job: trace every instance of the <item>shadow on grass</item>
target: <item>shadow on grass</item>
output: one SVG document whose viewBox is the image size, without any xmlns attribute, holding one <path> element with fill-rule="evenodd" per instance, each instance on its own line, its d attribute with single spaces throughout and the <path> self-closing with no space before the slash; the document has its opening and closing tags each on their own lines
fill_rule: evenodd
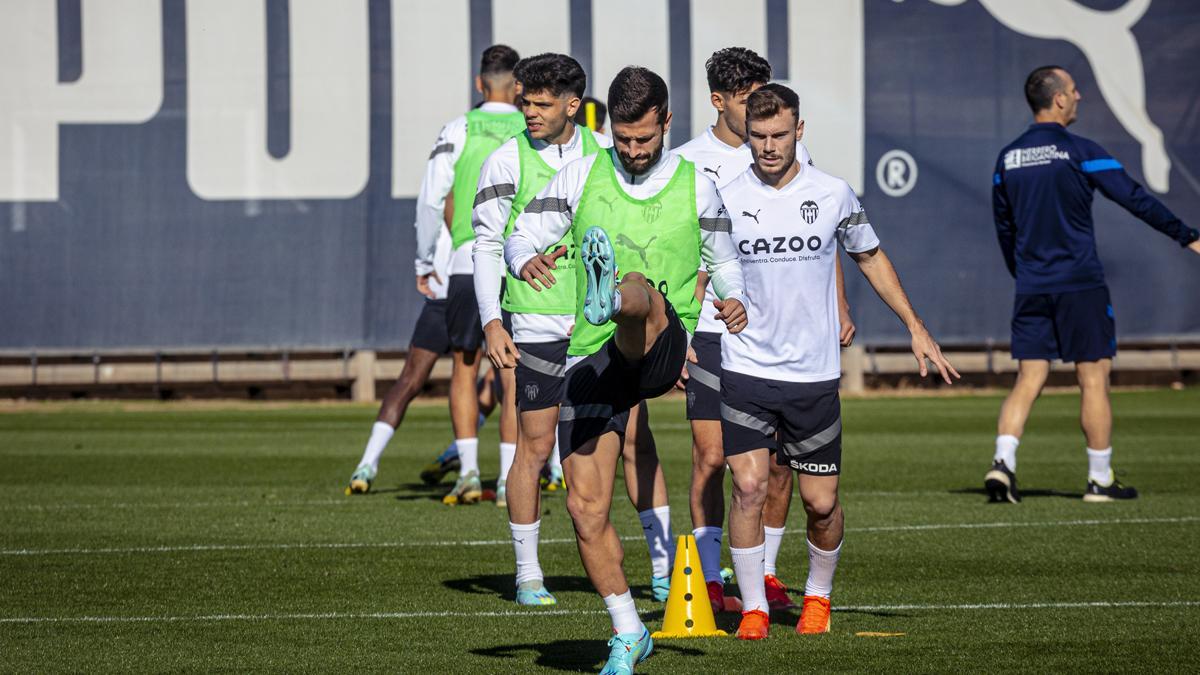
<svg viewBox="0 0 1200 675">
<path fill-rule="evenodd" d="M 497 664 L 497 670 L 501 670 L 519 672 L 528 666 L 527 653 L 532 652 L 534 656 L 534 664 L 540 667 L 556 670 L 574 672 L 584 671 L 593 673 L 601 667 L 607 655 L 605 643 L 599 640 L 559 640 L 550 642 L 504 645 L 488 648 L 471 650 L 471 654 L 506 660 L 511 663 Z M 702 656 L 703 652 L 698 649 L 656 642 L 654 646 L 654 654 L 671 653 L 686 656 Z"/>
<path fill-rule="evenodd" d="M 479 575 L 458 579 L 448 579 L 442 582 L 446 588 L 462 593 L 498 596 L 507 600 L 515 600 L 514 576 L 510 574 L 502 575 Z M 552 593 L 563 592 L 594 592 L 591 582 L 584 576 L 551 576 L 545 578 L 544 584 Z"/>
<path fill-rule="evenodd" d="M 1019 489 L 1020 495 L 1022 499 L 1029 497 L 1035 498 L 1044 497 L 1053 497 L 1073 499 L 1082 499 L 1083 494 L 1076 492 L 1067 492 L 1049 489 Z M 951 494 L 972 495 L 978 495 L 986 498 L 989 496 L 987 490 L 983 488 L 960 488 L 947 491 Z M 1006 502 L 996 502 L 999 503 L 1008 503 Z"/>
</svg>

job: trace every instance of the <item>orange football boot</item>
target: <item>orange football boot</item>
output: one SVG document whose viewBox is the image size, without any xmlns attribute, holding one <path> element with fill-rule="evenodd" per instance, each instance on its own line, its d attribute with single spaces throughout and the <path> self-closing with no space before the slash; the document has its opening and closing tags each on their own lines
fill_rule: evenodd
<svg viewBox="0 0 1200 675">
<path fill-rule="evenodd" d="M 786 585 L 773 574 L 767 574 L 764 578 L 765 589 L 766 595 L 770 609 L 775 610 L 789 609 L 796 606 L 787 591 Z"/>
<path fill-rule="evenodd" d="M 802 614 L 796 628 L 798 634 L 815 634 L 828 633 L 830 626 L 830 599 L 819 596 L 805 595 L 803 601 Z"/>
<path fill-rule="evenodd" d="M 723 585 L 717 581 L 711 581 L 706 583 L 709 598 L 714 614 L 725 612 L 740 612 L 742 609 L 742 604 L 740 599 L 734 596 L 725 596 Z"/>
<path fill-rule="evenodd" d="M 761 610 L 752 610 L 742 614 L 742 619 L 737 630 L 736 637 L 742 640 L 759 640 L 767 638 L 769 633 L 769 615 L 765 612 Z"/>
</svg>

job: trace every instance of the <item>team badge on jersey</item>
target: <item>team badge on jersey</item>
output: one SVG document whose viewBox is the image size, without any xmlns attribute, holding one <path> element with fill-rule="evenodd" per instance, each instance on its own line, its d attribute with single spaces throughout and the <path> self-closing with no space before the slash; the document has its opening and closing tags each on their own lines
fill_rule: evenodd
<svg viewBox="0 0 1200 675">
<path fill-rule="evenodd" d="M 817 203 L 811 200 L 805 200 L 801 205 L 800 209 L 802 218 L 810 225 L 814 223 L 818 217 L 819 211 Z"/>
</svg>

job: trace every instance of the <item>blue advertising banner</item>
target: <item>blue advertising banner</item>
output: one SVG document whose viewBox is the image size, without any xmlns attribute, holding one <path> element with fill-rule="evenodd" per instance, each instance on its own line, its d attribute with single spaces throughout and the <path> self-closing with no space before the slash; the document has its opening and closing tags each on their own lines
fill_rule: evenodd
<svg viewBox="0 0 1200 675">
<path fill-rule="evenodd" d="M 751 47 L 771 59 L 776 76 L 801 92 L 807 144 L 817 165 L 854 186 L 918 310 L 943 343 L 1007 342 L 1013 287 L 996 243 L 990 207 L 991 174 L 998 152 L 1031 122 L 1021 88 L 1033 67 L 1053 62 L 1071 71 L 1083 96 L 1074 131 L 1101 144 L 1187 224 L 1200 225 L 1200 3 L 1183 0 L 867 0 L 722 3 L 699 0 L 454 1 L 439 3 L 333 0 L 6 0 L 0 9 L 0 348 L 406 347 L 422 300 L 413 286 L 414 202 L 426 158 L 441 125 L 470 107 L 477 54 L 492 41 L 513 44 L 522 54 L 564 50 L 584 63 L 600 96 L 619 67 L 636 62 L 662 73 L 672 87 L 673 145 L 682 143 L 713 121 L 702 66 L 713 49 L 735 45 Z M 1095 207 L 1097 236 L 1123 339 L 1200 338 L 1200 260 L 1101 197 Z M 846 277 L 860 341 L 876 344 L 907 342 L 905 330 L 849 264 Z"/>
</svg>

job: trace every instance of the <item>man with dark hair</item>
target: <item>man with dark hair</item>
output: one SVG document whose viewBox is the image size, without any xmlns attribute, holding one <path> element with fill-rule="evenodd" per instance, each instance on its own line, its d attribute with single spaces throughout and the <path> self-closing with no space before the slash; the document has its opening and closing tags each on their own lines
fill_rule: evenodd
<svg viewBox="0 0 1200 675">
<path fill-rule="evenodd" d="M 377 477 L 380 458 L 396 429 L 403 420 L 410 402 L 424 389 L 437 359 L 450 351 L 445 315 L 446 288 L 441 279 L 449 277 L 447 271 L 451 253 L 451 239 L 447 229 L 442 228 L 434 256 L 434 267 L 437 271 L 429 280 L 422 310 L 414 326 L 409 348 L 401 373 L 385 395 L 360 460 L 345 490 L 347 495 L 368 493 Z M 457 445 L 452 442 L 441 454 L 422 470 L 420 478 L 426 483 L 436 484 L 449 472 L 459 470 Z M 477 387 L 480 407 L 480 426 L 496 402 L 491 395 L 492 384 L 489 376 L 484 376 Z"/>
<path fill-rule="evenodd" d="M 798 95 L 784 85 L 767 84 L 750 95 L 747 105 L 748 136 L 754 164 L 722 189 L 750 296 L 748 329 L 722 335 L 721 409 L 724 453 L 734 479 L 730 518 L 730 548 L 745 611 L 737 636 L 742 639 L 764 639 L 769 633 L 768 603 L 764 582 L 764 518 L 770 458 L 798 473 L 799 492 L 805 508 L 810 567 L 798 633 L 821 633 L 829 631 L 829 599 L 843 535 L 843 515 L 838 499 L 842 429 L 838 391 L 840 375 L 839 326 L 835 259 L 840 245 L 851 256 L 877 293 L 908 327 L 922 377 L 927 374 L 926 358 L 934 364 L 947 384 L 956 373 L 912 307 L 853 190 L 844 181 L 796 160 L 796 141 L 801 133 Z M 787 254 L 777 254 L 770 242 L 785 242 Z"/>
<path fill-rule="evenodd" d="M 580 108 L 574 116 L 574 123 L 579 126 L 586 126 L 596 133 L 605 134 L 605 127 L 607 112 L 607 108 L 603 102 L 591 96 L 584 96 Z"/>
<path fill-rule="evenodd" d="M 690 497 L 692 524 L 713 611 L 741 611 L 737 598 L 724 596 L 721 568 L 722 523 L 724 516 L 724 484 L 725 462 L 721 438 L 720 391 L 722 322 L 715 320 L 714 296 L 707 282 L 707 275 L 701 271 L 698 291 L 706 297 L 682 377 L 685 383 L 687 411 L 693 434 L 693 464 Z M 717 51 L 705 62 L 711 102 L 717 113 L 716 123 L 697 137 L 672 151 L 691 161 L 721 189 L 752 165 L 751 151 L 746 143 L 745 105 L 748 96 L 771 79 L 771 65 L 751 49 L 731 47 Z M 784 609 L 793 606 L 785 585 L 776 575 L 776 561 L 785 531 L 790 504 L 793 480 L 791 470 L 772 464 L 765 517 L 766 538 L 766 589 L 771 608 Z M 849 345 L 854 333 L 838 258 L 837 269 L 839 309 L 843 347 Z M 797 161 L 811 165 L 812 161 L 800 138 L 802 133 L 797 136 Z"/>
<path fill-rule="evenodd" d="M 446 319 L 453 360 L 450 395 L 450 409 L 461 466 L 456 484 L 443 501 L 448 504 L 473 504 L 483 497 L 478 468 L 477 401 L 473 393 L 483 338 L 475 296 L 471 246 L 463 246 L 472 240 L 471 210 L 482 165 L 487 155 L 524 128 L 524 119 L 515 106 L 516 87 L 512 72 L 519 58 L 513 48 L 496 44 L 484 50 L 475 82 L 484 99 L 483 104 L 444 126 L 431 152 L 417 203 L 418 265 L 424 265 L 424 274 L 418 277 L 418 289 L 426 288 L 435 271 L 428 264 L 443 225 L 448 197 L 454 204 L 448 219 L 453 250 L 447 287 Z M 500 430 L 502 456 L 515 454 L 516 426 L 512 372 L 500 373 L 504 392 Z"/>
<path fill-rule="evenodd" d="M 608 94 L 614 149 L 568 163 L 526 207 L 504 249 L 510 271 L 544 293 L 556 287 L 557 262 L 567 254 L 563 247 L 545 255 L 546 249 L 567 235 L 576 248 L 571 252 L 576 274 L 575 326 L 570 339 L 564 398 L 558 421 L 568 501 L 585 570 L 608 608 L 615 632 L 604 673 L 627 673 L 652 651 L 652 642 L 636 611 L 622 567 L 622 545 L 609 517 L 616 466 L 628 411 L 643 400 L 660 396 L 673 387 L 684 361 L 688 333 L 695 329 L 700 302 L 695 293 L 697 269 L 703 259 L 713 279 L 721 319 L 735 332 L 745 327 L 741 271 L 729 232 L 729 218 L 714 185 L 700 178 L 693 164 L 662 149 L 670 124 L 667 87 L 661 77 L 644 68 L 626 67 L 615 77 Z"/>
<path fill-rule="evenodd" d="M 568 266 L 560 283 L 540 293 L 510 274 L 501 292 L 501 279 L 504 275 L 503 245 L 518 215 L 564 164 L 611 146 L 611 141 L 573 123 L 586 87 L 586 74 L 575 59 L 561 54 L 542 54 L 520 61 L 515 70 L 527 130 L 506 142 L 485 160 L 474 205 L 476 293 L 489 356 L 497 369 L 515 369 L 520 420 L 515 462 L 500 469 L 505 482 L 497 491 L 506 493 L 517 568 L 517 603 L 527 605 L 554 605 L 555 599 L 544 586 L 538 557 L 539 517 L 539 473 L 554 451 L 569 338 L 574 323 L 575 293 L 573 270 Z M 664 600 L 669 586 L 669 533 L 659 524 L 668 522 L 666 488 L 650 434 L 638 432 L 638 419 L 631 419 L 627 433 L 626 484 L 646 534 L 654 571 L 652 583 L 657 599 Z M 544 251 L 574 247 L 566 236 Z M 511 314 L 512 336 L 502 320 L 502 309 Z M 551 480 L 562 480 L 560 464 Z"/>
<path fill-rule="evenodd" d="M 1012 357 L 1020 362 L 1017 380 L 1000 411 L 993 466 L 985 476 L 985 486 L 992 502 L 1020 502 L 1016 479 L 1016 452 L 1027 418 L 1046 381 L 1052 359 L 1074 362 L 1081 398 L 1081 425 L 1087 445 L 1088 470 L 1084 501 L 1093 502 L 1134 499 L 1138 491 L 1117 481 L 1111 468 L 1111 439 L 1112 417 L 1108 391 L 1112 359 L 1116 351 L 1115 316 L 1096 247 L 1091 207 L 1096 189 L 1157 230 L 1196 253 L 1200 253 L 1200 233 L 1186 225 L 1125 172 L 1120 162 L 1091 140 L 1069 133 L 1065 128 L 1075 121 L 1080 95 L 1070 74 L 1055 65 L 1034 69 L 1025 82 L 1025 94 L 1034 116 L 1034 124 L 1000 152 L 993 177 L 993 202 L 995 226 L 1006 266 L 1017 282 L 1012 321 Z"/>
</svg>

